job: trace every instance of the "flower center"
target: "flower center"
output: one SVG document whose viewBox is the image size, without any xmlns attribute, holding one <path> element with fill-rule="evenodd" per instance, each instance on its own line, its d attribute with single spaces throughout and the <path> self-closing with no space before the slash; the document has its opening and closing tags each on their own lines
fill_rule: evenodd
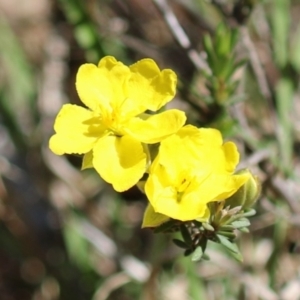
<svg viewBox="0 0 300 300">
<path fill-rule="evenodd" d="M 191 180 L 188 180 L 188 179 L 184 177 L 176 188 L 177 192 L 177 202 L 180 202 L 183 196 L 190 185 L 191 184 Z"/>
<path fill-rule="evenodd" d="M 118 112 L 114 110 L 112 110 L 111 113 L 106 116 L 104 116 L 102 117 L 102 121 L 103 125 L 107 128 L 107 131 L 109 131 L 113 133 L 114 135 L 118 136 L 122 136 L 122 127 L 120 123 L 120 118 Z"/>
</svg>

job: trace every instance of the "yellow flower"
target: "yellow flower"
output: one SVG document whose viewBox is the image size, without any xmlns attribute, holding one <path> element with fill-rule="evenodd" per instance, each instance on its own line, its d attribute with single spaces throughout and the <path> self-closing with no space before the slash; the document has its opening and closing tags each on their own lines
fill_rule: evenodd
<svg viewBox="0 0 300 300">
<path fill-rule="evenodd" d="M 249 178 L 249 174 L 233 175 L 239 160 L 239 154 L 234 143 L 230 142 L 223 143 L 222 137 L 219 131 L 215 129 L 198 128 L 189 125 L 182 128 L 175 134 L 162 141 L 160 146 L 158 155 L 149 170 L 149 177 L 145 185 L 145 192 L 155 212 L 171 218 L 183 221 L 198 219 L 207 219 L 210 215 L 206 204 L 213 201 L 220 201 L 229 197 L 239 189 Z M 144 221 L 144 226 L 151 226 L 151 218 L 155 220 L 153 213 L 148 210 L 147 221 Z"/>
<path fill-rule="evenodd" d="M 100 60 L 98 66 L 91 64 L 85 64 L 80 67 L 77 75 L 76 86 L 80 99 L 87 108 L 69 104 L 63 106 L 55 121 L 54 128 L 56 133 L 51 138 L 49 142 L 50 149 L 57 155 L 68 154 L 85 154 L 82 168 L 94 167 L 103 179 L 112 184 L 117 191 L 124 191 L 136 184 L 143 175 L 147 168 L 147 150 L 145 144 L 156 143 L 176 132 L 182 127 L 186 119 L 185 114 L 177 109 L 169 110 L 153 115 L 145 114 L 146 110 L 157 111 L 175 96 L 177 76 L 172 70 L 166 69 L 161 71 L 152 59 L 143 59 L 128 67 L 119 62 L 114 57 L 108 56 Z"/>
</svg>

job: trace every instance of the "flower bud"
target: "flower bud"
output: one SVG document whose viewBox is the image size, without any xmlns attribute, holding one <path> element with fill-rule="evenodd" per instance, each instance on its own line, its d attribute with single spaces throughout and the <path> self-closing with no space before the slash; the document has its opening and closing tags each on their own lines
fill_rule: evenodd
<svg viewBox="0 0 300 300">
<path fill-rule="evenodd" d="M 258 198 L 260 194 L 261 190 L 261 185 L 259 180 L 258 177 L 249 172 L 250 173 L 250 177 L 248 181 L 244 184 L 246 192 L 245 195 L 245 201 L 243 205 L 243 209 L 247 209 L 252 207 L 254 205 Z"/>
<path fill-rule="evenodd" d="M 231 196 L 225 200 L 225 206 L 230 206 L 231 208 L 239 206 L 242 206 L 243 211 L 244 210 L 250 208 L 255 203 L 259 196 L 261 188 L 261 186 L 257 176 L 253 175 L 248 169 L 244 169 L 237 172 L 235 173 L 238 174 L 243 174 L 247 173 L 249 174 L 249 178 L 244 185 L 239 188 L 236 193 L 235 193 Z"/>
</svg>

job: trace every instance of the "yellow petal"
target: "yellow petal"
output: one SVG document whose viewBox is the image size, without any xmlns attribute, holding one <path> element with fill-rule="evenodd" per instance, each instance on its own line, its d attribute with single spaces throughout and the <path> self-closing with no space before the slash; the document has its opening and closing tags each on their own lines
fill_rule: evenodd
<svg viewBox="0 0 300 300">
<path fill-rule="evenodd" d="M 215 162 L 215 165 L 221 164 L 220 168 L 223 168 L 224 162 L 225 162 L 223 153 L 222 146 L 223 142 L 221 133 L 218 130 L 210 128 L 199 128 L 198 133 L 188 134 L 188 136 L 185 136 L 186 143 L 190 144 L 189 145 L 189 151 L 192 151 L 194 157 L 200 162 L 211 164 L 213 162 Z"/>
<path fill-rule="evenodd" d="M 163 193 L 167 193 L 170 195 L 167 197 L 175 197 L 176 191 L 174 188 L 173 190 L 171 184 L 168 180 L 167 176 L 163 176 L 165 175 L 164 169 L 162 168 L 158 165 L 156 171 L 152 176 L 151 172 L 145 184 L 145 192 L 151 204 L 154 205 L 154 203 L 155 199 L 159 199 L 159 198 Z M 168 191 L 164 191 L 166 187 L 170 189 Z"/>
<path fill-rule="evenodd" d="M 188 138 L 182 137 L 177 134 L 175 134 L 168 137 L 161 142 L 157 158 L 160 164 L 164 167 L 166 171 L 172 179 L 175 182 L 179 176 L 180 178 L 182 171 L 187 170 L 192 171 L 195 167 L 195 163 L 199 163 L 198 162 L 193 154 L 193 150 L 198 155 L 199 148 L 197 148 Z M 196 147 L 196 149 L 194 150 L 192 149 Z M 152 171 L 152 167 L 150 170 Z"/>
<path fill-rule="evenodd" d="M 126 129 L 125 130 L 128 134 L 144 143 L 148 143 L 150 144 L 159 142 L 168 136 L 175 133 L 182 127 L 186 120 L 185 113 L 179 110 L 173 109 L 172 110 L 168 110 L 159 114 L 152 115 L 146 120 L 136 117 L 131 119 L 126 125 Z"/>
<path fill-rule="evenodd" d="M 177 206 L 176 215 L 174 210 L 174 218 L 175 216 L 179 220 L 185 221 L 199 219 L 199 218 L 203 219 L 207 218 L 207 213 L 208 215 L 207 208 L 207 203 L 203 202 L 200 194 L 195 191 L 193 192 L 188 194 L 182 197 L 181 201 L 176 201 L 175 205 Z"/>
<path fill-rule="evenodd" d="M 206 209 L 203 215 L 201 216 L 199 216 L 195 219 L 199 222 L 208 222 L 210 217 L 210 211 L 208 207 L 206 207 Z"/>
<path fill-rule="evenodd" d="M 135 102 L 143 104 L 145 108 L 154 111 L 158 110 L 173 98 L 176 92 L 177 76 L 173 71 L 169 69 L 165 69 L 161 71 L 159 69 L 155 62 L 151 59 L 143 59 L 134 64 L 130 66 L 130 70 L 132 73 L 131 78 L 128 84 L 128 97 L 134 100 Z"/>
<path fill-rule="evenodd" d="M 99 61 L 98 66 L 101 69 L 105 69 L 109 71 L 110 70 L 114 67 L 119 64 L 119 65 L 121 64 L 122 66 L 122 63 L 117 61 L 115 58 L 116 57 L 110 56 L 106 56 L 104 57 Z"/>
<path fill-rule="evenodd" d="M 61 109 L 55 120 L 54 127 L 56 134 L 51 137 L 49 143 L 49 147 L 55 154 L 60 155 L 66 153 L 70 154 L 75 153 L 81 154 L 86 153 L 91 150 L 97 139 L 101 134 L 101 129 L 98 128 L 98 124 L 94 125 L 96 121 L 91 111 L 84 108 L 76 105 L 66 104 Z"/>
<path fill-rule="evenodd" d="M 145 211 L 143 219 L 142 228 L 149 227 L 156 227 L 164 223 L 170 219 L 170 218 L 162 214 L 158 213 L 155 212 L 151 204 L 148 204 L 148 205 Z"/>
<path fill-rule="evenodd" d="M 147 106 L 144 100 L 144 94 L 142 94 L 140 98 L 132 97 L 132 89 L 134 90 L 134 94 L 138 90 L 140 90 L 140 83 L 137 81 L 135 86 L 133 82 L 130 82 L 132 75 L 135 76 L 128 67 L 117 61 L 113 56 L 107 56 L 100 60 L 98 67 L 102 70 L 106 72 L 106 76 L 109 80 L 111 86 L 114 93 L 113 97 L 111 99 L 111 105 L 114 110 L 114 117 L 119 119 L 120 122 L 125 121 L 133 117 L 142 113 L 147 110 Z M 144 93 L 148 93 L 145 90 Z"/>
<path fill-rule="evenodd" d="M 227 176 L 227 178 L 224 176 L 223 182 L 221 178 L 219 181 L 220 186 L 219 188 L 220 192 L 218 196 L 215 198 L 217 201 L 226 199 L 227 198 L 234 194 L 237 190 L 249 180 L 251 174 L 247 173 L 245 174 L 237 175 Z"/>
<path fill-rule="evenodd" d="M 193 194 L 198 195 L 198 198 L 202 200 L 200 201 L 205 204 L 214 201 L 220 201 L 225 199 L 229 197 L 239 189 L 249 178 L 249 174 L 236 175 L 220 174 L 216 174 L 212 173 L 210 174 L 204 174 L 202 178 L 201 177 L 195 178 L 194 187 L 190 194 L 188 190 L 186 195 Z"/>
<path fill-rule="evenodd" d="M 79 96 L 82 102 L 89 108 L 93 111 L 100 113 L 106 118 L 108 113 L 109 115 L 112 111 L 111 104 L 111 100 L 114 96 L 114 91 L 105 71 L 92 64 L 84 64 L 79 68 L 76 79 L 76 88 Z"/>
<path fill-rule="evenodd" d="M 218 147 L 222 145 L 223 143 L 222 135 L 221 134 L 219 130 L 211 128 L 200 128 L 198 129 L 199 133 L 199 144 L 201 145 L 205 145 L 209 140 L 209 147 L 213 148 L 214 147 Z"/>
<path fill-rule="evenodd" d="M 150 174 L 146 182 L 145 187 L 145 191 L 148 199 L 156 212 L 162 213 L 170 217 L 171 217 L 170 211 L 174 211 L 174 205 L 176 202 L 177 197 L 177 193 L 176 189 L 166 182 L 163 182 L 164 179 L 167 179 L 163 176 L 159 176 L 155 173 L 154 175 Z M 160 175 L 164 175 L 162 172 Z"/>
<path fill-rule="evenodd" d="M 208 171 L 212 169 L 212 165 L 218 165 L 215 161 L 216 159 L 224 165 L 224 156 L 222 153 L 222 138 L 219 131 L 214 129 L 205 129 L 207 128 L 199 129 L 191 125 L 186 125 L 180 129 L 177 133 L 164 139 L 161 143 L 159 151 L 160 163 L 166 167 L 166 169 L 173 170 L 176 172 L 180 169 L 194 169 L 203 172 L 204 170 Z"/>
<path fill-rule="evenodd" d="M 114 136 L 106 136 L 100 139 L 99 139 L 93 150 L 93 157 L 94 155 L 93 163 L 94 167 L 104 180 L 112 184 L 115 190 L 121 192 L 127 190 L 136 184 L 146 171 L 146 155 L 140 142 L 137 141 L 129 136 L 118 137 Z"/>
<path fill-rule="evenodd" d="M 225 155 L 226 166 L 226 170 L 230 173 L 234 172 L 235 169 L 239 161 L 239 153 L 236 146 L 233 142 L 225 142 L 223 146 L 224 155 Z"/>
<path fill-rule="evenodd" d="M 169 186 L 162 186 L 159 180 L 156 176 L 150 175 L 146 183 L 145 188 L 146 194 L 155 212 L 162 214 L 171 218 L 179 220 L 184 221 L 192 220 L 201 217 L 205 217 L 206 211 L 206 203 L 202 203 L 199 199 L 199 195 L 189 195 L 183 199 L 179 201 L 177 192 L 173 187 Z"/>
<path fill-rule="evenodd" d="M 213 173 L 223 173 L 232 174 L 234 171 L 239 161 L 239 154 L 236 145 L 232 142 L 228 142 L 222 145 L 216 145 L 218 144 L 212 145 L 210 143 L 211 141 L 207 138 L 206 143 L 207 145 L 199 148 L 198 155 L 198 160 L 203 169 L 206 165 Z"/>
<path fill-rule="evenodd" d="M 239 160 L 239 154 L 236 145 L 231 142 L 223 143 L 221 134 L 218 130 L 210 128 L 201 128 L 199 129 L 191 125 L 187 125 L 180 129 L 176 135 L 168 138 L 161 143 L 160 153 L 162 164 L 170 168 L 174 167 L 174 161 L 178 164 L 182 164 L 182 162 L 179 158 L 184 155 L 186 157 L 184 161 L 186 165 L 190 164 L 194 165 L 194 169 L 201 174 L 205 172 L 232 174 Z"/>
<path fill-rule="evenodd" d="M 128 97 L 127 86 L 130 79 L 131 73 L 129 67 L 124 65 L 123 63 L 118 61 L 113 57 L 108 56 L 103 58 L 99 63 L 99 68 L 105 75 L 108 80 L 112 90 L 113 94 L 110 99 L 111 106 L 116 114 L 126 115 L 127 113 L 124 103 Z M 129 108 L 134 110 L 134 105 Z"/>
<path fill-rule="evenodd" d="M 128 67 L 117 61 L 112 57 L 103 57 L 98 66 L 91 64 L 85 64 L 80 67 L 77 76 L 76 86 L 80 98 L 84 104 L 94 111 L 101 112 L 104 119 L 108 119 L 111 114 L 119 113 L 118 111 L 120 107 L 124 102 L 128 96 L 126 87 L 130 77 L 130 71 Z M 127 113 L 121 111 L 120 113 Z"/>
<path fill-rule="evenodd" d="M 147 58 L 145 58 L 135 63 L 130 66 L 130 69 L 132 73 L 139 74 L 145 78 L 150 80 L 160 75 L 160 70 L 154 60 Z"/>
</svg>

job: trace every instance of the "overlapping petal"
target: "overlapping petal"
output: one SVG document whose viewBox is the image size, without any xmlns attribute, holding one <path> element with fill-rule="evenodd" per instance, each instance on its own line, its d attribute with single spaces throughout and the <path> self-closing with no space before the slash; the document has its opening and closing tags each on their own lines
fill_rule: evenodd
<svg viewBox="0 0 300 300">
<path fill-rule="evenodd" d="M 106 117 L 108 113 L 111 113 L 112 109 L 111 105 L 111 101 L 114 96 L 114 91 L 108 78 L 106 72 L 96 66 L 92 64 L 84 64 L 79 68 L 76 79 L 76 88 L 79 96 L 82 102 L 90 109 L 95 112 L 99 112 L 102 116 Z"/>
<path fill-rule="evenodd" d="M 105 181 L 112 184 L 115 190 L 120 192 L 128 189 L 137 183 L 138 181 L 143 175 L 146 170 L 146 155 L 144 152 L 142 144 L 129 136 L 118 137 L 111 135 L 110 136 L 106 136 L 98 140 L 97 143 L 93 149 L 93 165 L 96 170 Z"/>
<path fill-rule="evenodd" d="M 177 77 L 173 71 L 169 69 L 165 69 L 161 71 L 156 64 L 152 59 L 143 59 L 130 66 L 130 70 L 132 74 L 130 81 L 128 85 L 128 94 L 129 98 L 133 99 L 138 102 L 142 101 L 147 109 L 154 111 L 156 111 L 162 107 L 174 97 L 176 91 Z"/>
<path fill-rule="evenodd" d="M 214 201 L 220 201 L 225 199 L 229 197 L 241 187 L 249 178 L 249 174 L 235 175 L 223 172 L 224 173 L 217 173 L 203 174 L 202 178 L 201 176 L 195 178 L 195 183 L 193 191 L 194 192 L 201 196 L 201 203 L 208 203 Z"/>
<path fill-rule="evenodd" d="M 232 172 L 234 172 L 235 168 L 239 161 L 239 153 L 236 146 L 233 142 L 225 142 L 223 146 L 224 155 L 225 155 L 226 166 L 226 170 L 231 173 Z"/>
<path fill-rule="evenodd" d="M 193 126 L 188 125 L 179 130 L 177 134 L 172 135 L 163 141 L 161 142 L 158 155 L 155 161 L 156 161 L 151 168 L 151 172 L 159 161 L 160 165 L 164 166 L 165 171 L 168 173 L 168 177 L 174 182 L 178 180 L 184 170 L 188 170 L 190 172 L 196 169 L 195 163 L 199 161 L 197 160 L 199 149 L 194 141 L 194 137 L 197 136 L 194 130 L 194 128 L 197 132 L 197 128 Z M 182 134 L 182 130 L 185 131 L 186 136 Z"/>
<path fill-rule="evenodd" d="M 132 118 L 126 125 L 126 132 L 135 138 L 139 140 L 144 143 L 151 144 L 159 142 L 165 138 L 177 132 L 184 124 L 186 120 L 185 113 L 179 110 L 174 109 L 161 112 L 163 113 L 152 115 L 146 119 L 138 118 L 140 117 Z"/>
<path fill-rule="evenodd" d="M 52 151 L 57 155 L 61 155 L 65 153 L 70 154 L 74 153 L 81 154 L 85 153 L 91 150 L 95 143 L 97 139 L 101 134 L 101 130 L 99 127 L 95 128 L 91 126 L 90 122 L 94 117 L 92 112 L 84 108 L 77 106 L 78 105 L 65 104 L 60 111 L 55 120 L 54 127 L 56 134 L 52 136 L 49 142 L 49 146 Z"/>
</svg>

